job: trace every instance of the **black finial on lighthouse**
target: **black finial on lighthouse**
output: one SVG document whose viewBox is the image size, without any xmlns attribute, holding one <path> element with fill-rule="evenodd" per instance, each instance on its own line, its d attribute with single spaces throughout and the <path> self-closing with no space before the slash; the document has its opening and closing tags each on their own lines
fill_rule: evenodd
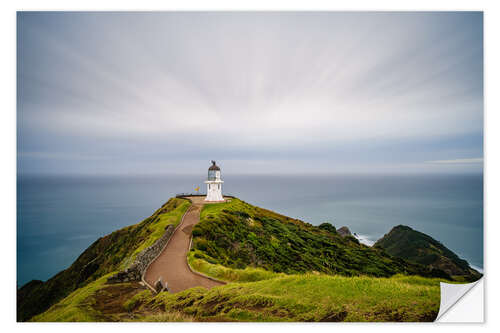
<svg viewBox="0 0 500 333">
<path fill-rule="evenodd" d="M 209 168 L 209 170 L 216 170 L 220 171 L 220 168 L 217 166 L 215 161 L 214 160 L 210 161 L 212 162 L 212 164 Z"/>
</svg>

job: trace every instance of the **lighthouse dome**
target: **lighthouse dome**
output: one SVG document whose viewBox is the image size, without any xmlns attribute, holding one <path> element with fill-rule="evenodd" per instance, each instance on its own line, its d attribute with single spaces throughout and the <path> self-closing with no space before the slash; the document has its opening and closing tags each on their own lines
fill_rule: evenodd
<svg viewBox="0 0 500 333">
<path fill-rule="evenodd" d="M 209 168 L 209 171 L 220 171 L 220 169 L 216 164 L 216 162 L 212 160 L 212 162 L 211 160 L 212 164 Z"/>
<path fill-rule="evenodd" d="M 216 162 L 212 160 L 212 165 L 209 167 L 208 172 L 208 179 L 209 181 L 220 180 L 220 169 L 216 164 Z"/>
</svg>

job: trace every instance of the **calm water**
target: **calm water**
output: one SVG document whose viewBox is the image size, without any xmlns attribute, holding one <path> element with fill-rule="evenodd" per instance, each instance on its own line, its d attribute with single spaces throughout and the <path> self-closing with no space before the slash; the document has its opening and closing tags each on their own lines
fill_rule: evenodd
<svg viewBox="0 0 500 333">
<path fill-rule="evenodd" d="M 345 176 L 251 176 L 223 175 L 225 193 L 234 195 L 247 202 L 316 224 L 328 221 L 339 227 L 344 225 L 371 241 L 375 241 L 395 225 L 404 224 L 434 237 L 476 267 L 483 268 L 483 175 L 477 175 Z M 17 275 L 18 285 L 22 285 L 32 279 L 45 280 L 68 266 L 96 239 L 121 227 L 136 223 L 149 216 L 162 204 L 177 193 L 188 192 L 204 181 L 202 176 L 151 177 L 40 177 L 26 176 L 18 178 L 17 259 Z"/>
</svg>

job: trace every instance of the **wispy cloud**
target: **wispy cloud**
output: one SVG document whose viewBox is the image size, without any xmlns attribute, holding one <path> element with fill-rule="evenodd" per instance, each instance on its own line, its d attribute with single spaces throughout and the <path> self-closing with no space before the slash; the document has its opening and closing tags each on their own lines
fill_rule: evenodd
<svg viewBox="0 0 500 333">
<path fill-rule="evenodd" d="M 74 168 L 108 168 L 132 166 L 137 160 L 161 162 L 175 162 L 183 167 L 190 162 L 184 156 L 188 151 L 191 157 L 241 160 L 241 151 L 248 154 L 238 168 L 244 168 L 279 152 L 286 152 L 285 160 L 296 159 L 306 165 L 311 153 L 321 147 L 324 152 L 310 167 L 346 164 L 339 150 L 349 147 L 351 156 L 359 156 L 357 161 L 348 162 L 368 167 L 386 160 L 388 164 L 413 163 L 445 157 L 454 158 L 481 154 L 483 113 L 482 86 L 482 13 L 450 13 L 327 13 L 251 13 L 171 13 L 19 13 L 18 18 L 18 124 L 19 151 L 31 153 L 21 157 L 20 167 L 31 170 L 41 168 L 44 162 L 37 165 L 35 152 L 42 152 L 39 157 L 45 161 L 50 154 L 74 156 L 74 163 L 60 163 L 45 167 L 66 170 Z M 114 156 L 113 161 L 96 161 L 94 165 L 75 162 L 83 156 L 94 156 L 94 150 L 100 156 Z M 406 151 L 419 150 L 421 156 L 412 160 L 404 153 L 387 155 L 405 145 Z M 458 139 L 452 147 L 436 152 L 440 142 Z M 462 138 L 472 138 L 473 147 Z"/>
<path fill-rule="evenodd" d="M 426 163 L 439 164 L 476 164 L 483 163 L 483 158 L 466 158 L 464 159 L 459 159 L 443 160 L 429 161 Z"/>
<path fill-rule="evenodd" d="M 22 158 L 26 158 L 43 160 L 47 159 L 54 160 L 73 160 L 77 161 L 84 160 L 102 160 L 109 159 L 109 156 L 98 155 L 94 154 L 67 153 L 55 152 L 38 152 L 19 152 L 18 157 Z"/>
</svg>

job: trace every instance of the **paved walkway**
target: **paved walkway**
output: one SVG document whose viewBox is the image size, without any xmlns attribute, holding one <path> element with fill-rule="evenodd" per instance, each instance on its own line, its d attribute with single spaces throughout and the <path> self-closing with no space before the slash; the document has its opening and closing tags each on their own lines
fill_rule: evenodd
<svg viewBox="0 0 500 333">
<path fill-rule="evenodd" d="M 168 283 L 169 290 L 174 293 L 197 286 L 201 286 L 208 288 L 223 285 L 224 283 L 215 281 L 193 273 L 189 268 L 187 262 L 187 254 L 189 250 L 190 240 L 192 230 L 195 224 L 199 222 L 201 207 L 205 204 L 204 197 L 190 197 L 193 203 L 189 208 L 179 226 L 174 233 L 163 251 L 150 265 L 147 270 L 144 278 L 152 287 L 161 276 L 164 283 Z"/>
</svg>

